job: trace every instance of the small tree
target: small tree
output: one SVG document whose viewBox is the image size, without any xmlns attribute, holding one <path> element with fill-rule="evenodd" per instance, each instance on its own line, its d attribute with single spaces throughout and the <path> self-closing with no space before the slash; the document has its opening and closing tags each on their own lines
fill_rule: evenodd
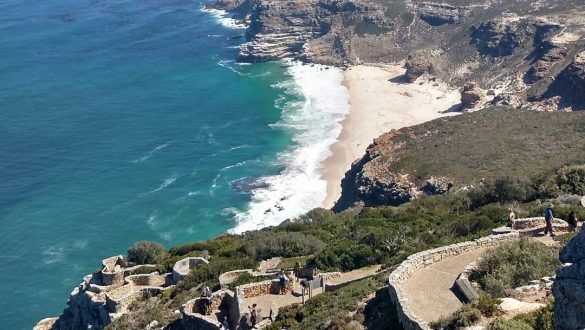
<svg viewBox="0 0 585 330">
<path fill-rule="evenodd" d="M 155 242 L 147 241 L 138 241 L 132 246 L 128 249 L 128 260 L 140 264 L 155 264 L 159 263 L 167 256 L 167 252 L 164 247 L 160 244 Z"/>
</svg>

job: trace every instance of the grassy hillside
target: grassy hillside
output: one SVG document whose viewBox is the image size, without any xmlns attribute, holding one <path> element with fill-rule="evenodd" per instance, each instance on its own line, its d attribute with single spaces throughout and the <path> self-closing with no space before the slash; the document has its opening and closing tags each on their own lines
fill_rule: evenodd
<svg viewBox="0 0 585 330">
<path fill-rule="evenodd" d="M 394 160 L 386 164 L 391 171 L 397 173 L 409 173 L 416 177 L 445 176 L 453 179 L 456 183 L 467 184 L 479 181 L 504 177 L 529 178 L 541 173 L 553 170 L 564 164 L 583 162 L 585 155 L 583 144 L 585 140 L 585 112 L 558 113 L 494 109 L 490 109 L 448 118 L 444 118 L 413 127 L 401 130 L 401 134 L 390 139 L 391 143 L 403 143 L 393 156 Z"/>
</svg>

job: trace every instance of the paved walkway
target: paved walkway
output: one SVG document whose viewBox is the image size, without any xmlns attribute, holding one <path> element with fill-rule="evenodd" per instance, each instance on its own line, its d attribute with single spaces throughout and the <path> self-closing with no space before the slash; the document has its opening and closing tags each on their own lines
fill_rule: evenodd
<svg viewBox="0 0 585 330">
<path fill-rule="evenodd" d="M 467 265 L 479 258 L 486 249 L 482 248 L 460 254 L 435 263 L 427 267 L 420 269 L 416 272 L 399 287 L 409 302 L 409 310 L 415 315 L 421 317 L 424 321 L 429 322 L 435 321 L 444 316 L 448 316 L 460 308 L 463 304 L 455 294 L 453 290 L 454 282 Z"/>
<path fill-rule="evenodd" d="M 441 317 L 450 315 L 457 310 L 463 305 L 454 287 L 456 278 L 462 273 L 466 266 L 478 259 L 487 248 L 482 248 L 467 252 L 439 261 L 417 271 L 408 279 L 404 283 L 400 284 L 400 288 L 404 295 L 409 300 L 409 309 L 411 313 L 418 316 L 428 323 L 440 319 Z M 542 236 L 533 238 L 533 239 L 549 246 L 557 244 L 552 238 Z"/>
</svg>

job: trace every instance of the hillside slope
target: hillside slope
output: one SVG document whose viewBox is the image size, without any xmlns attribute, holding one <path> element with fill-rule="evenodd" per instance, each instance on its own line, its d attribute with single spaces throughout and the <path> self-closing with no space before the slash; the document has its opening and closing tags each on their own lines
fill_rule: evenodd
<svg viewBox="0 0 585 330">
<path fill-rule="evenodd" d="M 334 209 L 342 210 L 355 204 L 373 205 L 397 205 L 425 194 L 438 194 L 500 177 L 529 178 L 540 173 L 553 170 L 561 165 L 585 160 L 583 145 L 585 138 L 585 112 L 558 113 L 494 109 L 489 109 L 453 117 L 442 118 L 419 125 L 389 132 L 379 137 L 368 149 L 363 158 L 356 162 L 346 174 L 342 184 L 342 195 Z"/>
</svg>

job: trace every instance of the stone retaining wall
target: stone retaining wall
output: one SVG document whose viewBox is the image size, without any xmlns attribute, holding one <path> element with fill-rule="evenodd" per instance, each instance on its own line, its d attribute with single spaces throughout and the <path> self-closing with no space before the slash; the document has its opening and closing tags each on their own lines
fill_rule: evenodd
<svg viewBox="0 0 585 330">
<path fill-rule="evenodd" d="M 214 330 L 222 328 L 220 322 L 213 316 L 206 316 L 201 314 L 199 302 L 200 298 L 190 300 L 179 307 L 182 314 L 182 319 L 181 324 L 185 329 L 190 330 L 202 329 L 205 330 Z M 228 310 L 230 310 L 234 301 L 234 292 L 223 289 L 213 293 L 211 298 L 212 302 L 212 310 L 217 311 L 222 305 Z"/>
<path fill-rule="evenodd" d="M 531 218 L 527 218 L 517 219 L 513 221 L 512 228 L 518 230 L 527 229 L 531 229 L 545 227 L 546 223 L 544 217 L 533 217 Z M 553 218 L 553 225 L 568 225 L 563 219 Z"/>
<path fill-rule="evenodd" d="M 253 275 L 253 270 L 251 269 L 242 269 L 240 270 L 236 270 L 223 273 L 219 276 L 219 282 L 221 287 L 223 288 L 232 283 L 236 280 L 242 275 L 246 273 Z"/>
<path fill-rule="evenodd" d="M 125 278 L 125 282 L 132 285 L 145 286 L 162 286 L 169 285 L 169 274 L 165 274 L 161 275 L 157 272 L 152 272 L 154 273 L 146 274 L 130 275 Z"/>
<path fill-rule="evenodd" d="M 389 286 L 390 296 L 397 310 L 399 319 L 405 330 L 430 330 L 429 326 L 421 319 L 416 315 L 410 313 L 407 299 L 400 290 L 399 285 L 411 277 L 413 273 L 434 263 L 455 255 L 485 247 L 494 247 L 506 242 L 517 240 L 520 235 L 517 231 L 512 233 L 499 235 L 492 235 L 474 240 L 432 249 L 424 251 L 411 255 L 398 266 L 389 276 Z"/>
<path fill-rule="evenodd" d="M 277 279 L 275 280 L 270 280 L 259 282 L 246 284 L 238 286 L 238 290 L 241 294 L 243 298 L 255 297 L 256 296 L 272 294 L 278 294 L 280 291 L 280 287 L 279 280 Z M 293 288 L 293 284 L 290 279 L 285 289 L 287 293 L 291 292 Z"/>
<path fill-rule="evenodd" d="M 177 261 L 173 267 L 172 278 L 175 283 L 180 281 L 184 279 L 188 274 L 190 270 L 200 265 L 209 263 L 205 258 L 199 257 L 188 257 Z"/>
</svg>

